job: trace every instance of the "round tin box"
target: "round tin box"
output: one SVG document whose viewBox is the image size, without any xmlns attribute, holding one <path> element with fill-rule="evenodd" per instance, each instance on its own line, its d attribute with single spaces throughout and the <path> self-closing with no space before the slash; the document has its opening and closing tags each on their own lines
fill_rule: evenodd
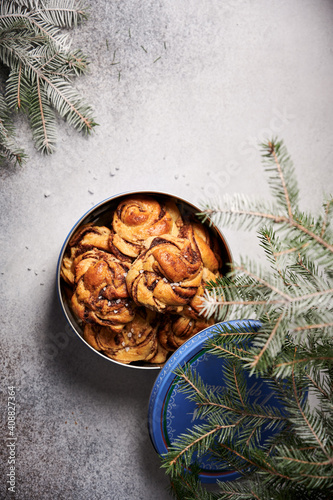
<svg viewBox="0 0 333 500">
<path fill-rule="evenodd" d="M 63 312 L 70 326 L 81 340 L 95 353 L 112 362 L 125 367 L 140 369 L 160 369 L 161 365 L 152 364 L 140 361 L 129 364 L 124 364 L 111 358 L 96 350 L 84 340 L 82 325 L 70 308 L 70 298 L 68 292 L 68 287 L 61 277 L 61 264 L 70 241 L 73 236 L 83 225 L 92 223 L 98 225 L 110 227 L 112 222 L 112 215 L 119 203 L 127 197 L 138 195 L 153 197 L 159 201 L 168 200 L 175 202 L 179 210 L 182 215 L 197 215 L 200 211 L 200 209 L 188 201 L 176 196 L 167 193 L 151 191 L 137 191 L 118 194 L 103 201 L 98 204 L 85 213 L 74 225 L 70 231 L 61 249 L 58 261 L 57 270 L 57 290 L 60 303 Z M 211 221 L 207 220 L 204 224 L 214 235 L 218 242 L 220 255 L 223 263 L 220 271 L 223 275 L 227 270 L 227 265 L 232 262 L 231 252 L 223 235 Z"/>
</svg>

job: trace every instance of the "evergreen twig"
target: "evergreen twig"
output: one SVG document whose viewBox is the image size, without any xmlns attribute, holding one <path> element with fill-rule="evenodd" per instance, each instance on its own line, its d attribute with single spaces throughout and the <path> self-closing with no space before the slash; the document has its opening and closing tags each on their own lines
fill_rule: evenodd
<svg viewBox="0 0 333 500">
<path fill-rule="evenodd" d="M 264 169 L 269 173 L 268 180 L 275 202 L 272 206 L 237 194 L 213 205 L 205 204 L 201 217 L 205 220 L 208 216 L 219 226 L 234 225 L 238 219 L 238 228 L 249 229 L 258 226 L 259 241 L 266 254 L 269 269 L 247 259 L 232 265 L 228 275 L 208 284 L 202 303 L 202 313 L 218 320 L 224 316 L 227 307 L 231 318 L 253 318 L 261 322 L 261 329 L 246 329 L 216 324 L 214 336 L 205 343 L 211 354 L 224 358 L 224 392 L 221 396 L 211 393 L 196 372 L 189 367 L 176 372 L 179 387 L 196 405 L 196 414 L 203 418 L 203 422 L 177 439 L 163 458 L 163 465 L 172 478 L 173 489 L 187 494 L 176 498 L 198 498 L 198 479 L 189 479 L 189 472 L 184 472 L 184 467 L 190 468 L 194 455 L 199 459 L 209 449 L 215 461 L 241 472 L 243 477 L 239 481 L 219 483 L 217 492 L 205 491 L 202 499 L 235 499 L 328 500 L 333 494 L 333 283 L 333 237 L 332 228 L 333 198 L 326 199 L 323 204 L 323 212 L 316 218 L 299 210 L 299 193 L 292 162 L 282 141 L 272 140 L 262 145 Z M 264 377 L 283 407 L 282 413 L 265 403 L 253 406 L 247 396 L 246 385 L 242 376 L 246 372 Z M 264 444 L 259 440 L 263 424 L 276 431 Z M 315 404 L 309 402 L 308 394 L 315 396 Z"/>
<path fill-rule="evenodd" d="M 5 93 L 2 97 L 6 104 L 6 112 L 23 111 L 29 116 L 36 148 L 47 155 L 55 150 L 56 140 L 55 111 L 59 114 L 78 130 L 90 133 L 96 124 L 94 120 L 92 108 L 84 102 L 80 95 L 71 84 L 71 78 L 86 73 L 88 65 L 87 57 L 79 50 L 71 50 L 69 34 L 62 33 L 61 29 L 74 27 L 87 18 L 86 10 L 80 0 L 50 0 L 40 1 L 18 0 L 14 1 L 4 0 L 0 7 L 0 63 L 9 69 L 9 75 L 6 81 Z M 0 158 L 16 159 L 20 164 L 24 157 L 20 149 L 16 150 L 13 141 L 14 128 L 7 128 L 7 121 L 3 120 L 0 129 Z"/>
</svg>

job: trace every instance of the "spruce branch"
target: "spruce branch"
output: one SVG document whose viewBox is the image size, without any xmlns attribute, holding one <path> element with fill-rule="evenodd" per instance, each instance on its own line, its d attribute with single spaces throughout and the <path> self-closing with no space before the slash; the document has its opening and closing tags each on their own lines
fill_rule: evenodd
<svg viewBox="0 0 333 500">
<path fill-rule="evenodd" d="M 23 150 L 17 146 L 15 140 L 14 129 L 9 110 L 6 101 L 0 93 L 0 160 L 4 161 L 7 160 L 12 162 L 15 164 L 21 164 L 25 161 L 26 157 Z"/>
<path fill-rule="evenodd" d="M 281 206 L 287 210 L 289 220 L 294 220 L 294 210 L 297 209 L 298 203 L 298 196 L 299 194 L 293 166 L 291 159 L 283 142 L 274 139 L 266 144 L 262 144 L 262 158 L 263 156 L 265 170 L 273 174 L 269 178 L 269 184 L 272 190 L 273 195 Z"/>
<path fill-rule="evenodd" d="M 331 464 L 333 465 L 333 456 L 331 456 L 324 443 L 326 436 L 324 436 L 323 429 L 319 418 L 316 418 L 310 409 L 306 410 L 302 405 L 298 393 L 294 372 L 293 370 L 292 377 L 292 382 L 294 397 L 300 414 L 303 420 L 304 420 L 305 426 L 301 423 L 297 412 L 297 423 L 298 431 L 302 437 L 307 436 L 308 442 L 319 445 Z"/>
<path fill-rule="evenodd" d="M 333 200 L 331 199 L 325 202 L 324 205 L 324 216 L 322 222 L 322 226 L 320 234 L 321 237 L 323 238 L 327 229 L 328 229 L 329 219 L 330 221 L 329 217 L 330 217 L 332 212 Z"/>
<path fill-rule="evenodd" d="M 218 499 L 277 499 L 327 500 L 331 498 L 333 486 L 333 308 L 333 239 L 331 227 L 333 201 L 331 196 L 324 199 L 322 213 L 318 217 L 299 211 L 299 194 L 293 164 L 283 143 L 273 139 L 263 146 L 263 165 L 269 176 L 268 180 L 274 199 L 272 204 L 237 195 L 203 206 L 202 219 L 209 217 L 218 225 L 258 230 L 259 243 L 266 255 L 268 267 L 245 258 L 231 265 L 227 275 L 207 284 L 202 301 L 202 314 L 218 321 L 225 318 L 227 312 L 230 319 L 251 318 L 261 321 L 261 328 L 247 328 L 218 323 L 204 346 L 210 353 L 223 359 L 222 394 L 211 393 L 195 371 L 187 367 L 185 371 L 178 370 L 179 387 L 195 404 L 194 416 L 199 416 L 203 423 L 179 438 L 176 448 L 163 458 L 170 474 L 191 466 L 191 460 L 209 449 L 212 461 L 223 469 L 226 465 L 243 475 L 241 481 L 218 483 Z M 269 406 L 267 401 L 258 404 L 251 401 L 245 372 L 250 377 L 262 376 L 281 407 Z M 262 428 L 273 432 L 262 441 Z M 195 490 L 196 480 L 187 492 Z M 174 485 L 179 480 L 174 476 Z"/>
<path fill-rule="evenodd" d="M 7 0 L 0 5 L 0 62 L 11 70 L 6 83 L 5 98 L 9 110 L 26 112 L 29 117 L 35 143 L 37 149 L 48 154 L 55 150 L 56 140 L 55 113 L 59 113 L 69 124 L 80 131 L 90 133 L 96 125 L 92 109 L 82 98 L 72 85 L 72 78 L 83 74 L 87 71 L 88 63 L 86 56 L 79 50 L 70 50 L 71 41 L 68 33 L 63 33 L 62 29 L 72 28 L 87 18 L 86 10 L 81 2 L 73 0 L 23 1 L 11 2 Z M 1 144 L 6 145 L 1 134 Z"/>
</svg>

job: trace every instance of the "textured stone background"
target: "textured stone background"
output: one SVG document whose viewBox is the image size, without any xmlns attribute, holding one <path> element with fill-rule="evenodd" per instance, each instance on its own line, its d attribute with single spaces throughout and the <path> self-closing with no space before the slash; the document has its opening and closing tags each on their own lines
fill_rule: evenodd
<svg viewBox="0 0 333 500">
<path fill-rule="evenodd" d="M 66 235 L 78 218 L 94 204 L 117 193 L 139 189 L 168 191 L 197 203 L 225 192 L 240 192 L 269 198 L 269 190 L 261 167 L 257 144 L 268 136 L 276 135 L 284 139 L 293 158 L 301 191 L 303 209 L 320 210 L 322 193 L 332 193 L 333 65 L 333 4 L 331 0 L 256 1 L 152 0 L 87 1 L 91 8 L 90 20 L 74 32 L 74 45 L 85 50 L 91 61 L 90 75 L 76 80 L 75 85 L 93 106 L 99 126 L 91 138 L 81 136 L 59 120 L 57 153 L 50 157 L 43 157 L 34 150 L 28 125 L 23 117 L 17 120 L 19 139 L 30 157 L 24 168 L 1 169 L 1 398 L 5 406 L 7 384 L 17 385 L 17 500 L 169 499 L 168 481 L 150 442 L 146 427 L 148 399 L 157 372 L 125 369 L 93 355 L 79 339 L 69 335 L 56 297 L 55 278 L 57 258 Z M 224 231 L 236 260 L 240 253 L 259 256 L 254 236 L 229 230 Z M 0 498 L 5 498 L 6 464 L 2 461 Z M 1 425 L 5 427 L 6 413 L 1 413 Z M 8 457 L 2 445 L 4 462 Z"/>
</svg>

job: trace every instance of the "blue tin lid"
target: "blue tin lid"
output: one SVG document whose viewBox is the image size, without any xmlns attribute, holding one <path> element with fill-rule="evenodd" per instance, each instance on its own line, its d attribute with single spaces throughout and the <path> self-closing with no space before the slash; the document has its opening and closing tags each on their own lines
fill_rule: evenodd
<svg viewBox="0 0 333 500">
<path fill-rule="evenodd" d="M 195 403 L 189 400 L 185 394 L 179 390 L 179 378 L 174 374 L 175 369 L 189 364 L 210 388 L 217 391 L 221 391 L 225 385 L 222 376 L 222 370 L 224 359 L 210 353 L 204 347 L 206 340 L 216 335 L 218 325 L 213 325 L 194 336 L 183 344 L 169 359 L 159 374 L 152 389 L 149 403 L 148 416 L 148 428 L 151 440 L 157 453 L 161 455 L 165 454 L 176 439 L 197 424 L 202 424 L 204 420 L 195 418 Z M 232 469 L 226 464 L 222 470 L 207 456 L 199 461 L 200 470 L 199 477 L 202 483 L 213 483 L 218 480 L 222 481 L 238 479 L 241 473 Z M 263 404 L 269 399 L 270 406 L 280 408 L 280 403 L 274 396 L 265 380 L 257 377 L 246 376 L 250 401 Z M 233 320 L 220 323 L 223 327 L 243 328 L 260 328 L 260 322 L 252 320 Z M 271 432 L 266 430 L 262 434 L 261 440 L 265 440 Z"/>
</svg>

